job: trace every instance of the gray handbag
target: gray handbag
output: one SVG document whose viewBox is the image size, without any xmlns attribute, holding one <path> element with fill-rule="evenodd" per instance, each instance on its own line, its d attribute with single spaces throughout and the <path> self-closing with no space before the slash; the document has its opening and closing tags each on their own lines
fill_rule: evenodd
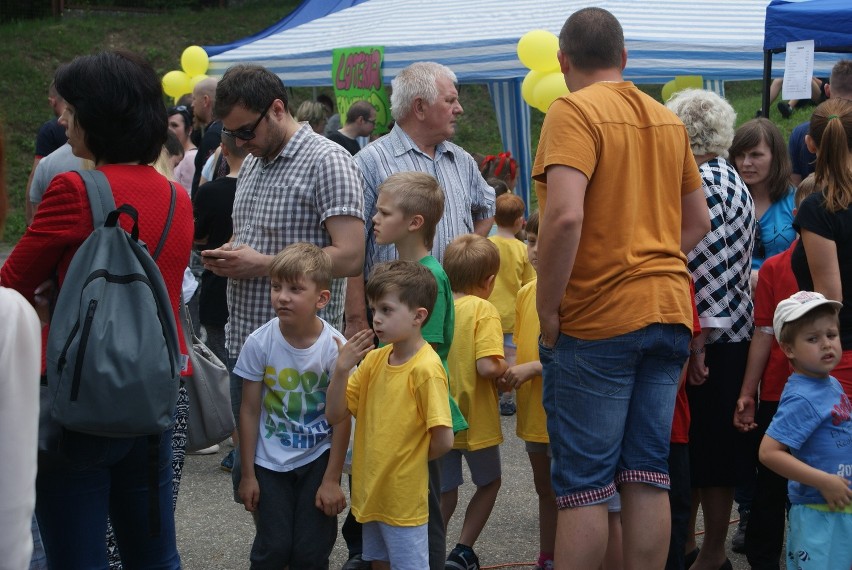
<svg viewBox="0 0 852 570">
<path fill-rule="evenodd" d="M 209 447 L 222 441 L 231 435 L 235 427 L 230 396 L 230 376 L 227 368 L 213 352 L 195 336 L 188 312 L 181 301 L 180 306 L 181 323 L 192 369 L 192 375 L 184 378 L 188 399 L 188 421 L 187 452 L 195 451 Z"/>
</svg>

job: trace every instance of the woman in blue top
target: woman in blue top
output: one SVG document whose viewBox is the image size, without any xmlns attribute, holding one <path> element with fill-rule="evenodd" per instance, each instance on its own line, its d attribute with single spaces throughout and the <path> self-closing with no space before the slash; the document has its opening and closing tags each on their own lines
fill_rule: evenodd
<svg viewBox="0 0 852 570">
<path fill-rule="evenodd" d="M 752 291 L 756 283 L 756 275 L 765 259 L 787 250 L 797 235 L 792 225 L 793 217 L 795 188 L 790 184 L 791 164 L 783 136 L 777 126 L 766 118 L 757 118 L 744 123 L 736 132 L 729 153 L 740 176 L 746 184 L 752 197 L 758 222 L 756 230 L 752 260 Z"/>
</svg>

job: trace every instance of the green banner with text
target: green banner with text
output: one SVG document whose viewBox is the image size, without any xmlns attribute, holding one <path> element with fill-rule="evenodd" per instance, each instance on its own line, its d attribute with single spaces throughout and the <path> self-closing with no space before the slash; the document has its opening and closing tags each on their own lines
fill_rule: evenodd
<svg viewBox="0 0 852 570">
<path fill-rule="evenodd" d="M 340 48 L 333 49 L 332 79 L 335 93 L 337 109 L 341 119 L 341 124 L 345 124 L 345 118 L 349 108 L 354 101 L 364 100 L 370 102 L 376 110 L 376 122 L 374 134 L 381 134 L 388 131 L 387 125 L 391 120 L 390 103 L 382 82 L 382 74 L 383 46 L 366 46 L 364 47 Z"/>
</svg>

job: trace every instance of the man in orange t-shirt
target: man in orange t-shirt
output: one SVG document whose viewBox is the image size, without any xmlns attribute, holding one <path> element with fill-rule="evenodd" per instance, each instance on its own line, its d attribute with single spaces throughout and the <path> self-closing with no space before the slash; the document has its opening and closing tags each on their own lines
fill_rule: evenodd
<svg viewBox="0 0 852 570">
<path fill-rule="evenodd" d="M 598 567 L 607 545 L 607 502 L 619 485 L 623 507 L 624 557 L 643 567 L 658 568 L 665 566 L 670 523 L 667 491 L 669 439 L 680 371 L 688 355 L 692 318 L 686 255 L 710 229 L 709 214 L 685 128 L 677 117 L 621 77 L 627 58 L 621 26 L 612 14 L 596 7 L 576 11 L 563 26 L 557 56 L 571 94 L 555 101 L 546 115 L 533 171 L 542 215 L 539 240 L 540 273 L 537 300 L 540 322 L 545 405 L 553 455 L 552 479 L 558 505 L 556 565 L 565 568 Z"/>
</svg>

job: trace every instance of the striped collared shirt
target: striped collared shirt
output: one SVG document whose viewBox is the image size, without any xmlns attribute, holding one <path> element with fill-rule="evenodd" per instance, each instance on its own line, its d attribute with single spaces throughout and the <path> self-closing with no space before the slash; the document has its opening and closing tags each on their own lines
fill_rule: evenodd
<svg viewBox="0 0 852 570">
<path fill-rule="evenodd" d="M 437 226 L 432 254 L 441 263 L 445 248 L 455 237 L 473 232 L 475 221 L 489 218 L 494 215 L 495 197 L 494 190 L 484 180 L 473 158 L 463 149 L 447 140 L 437 145 L 434 159 L 420 150 L 414 142 L 399 125 L 395 125 L 391 132 L 361 150 L 354 158 L 365 179 L 364 195 L 366 220 L 366 238 L 367 244 L 364 274 L 366 280 L 373 265 L 398 258 L 395 245 L 379 245 L 375 243 L 371 218 L 375 213 L 379 185 L 393 173 L 411 171 L 424 172 L 435 176 L 445 195 L 444 215 Z"/>
<path fill-rule="evenodd" d="M 322 248 L 331 245 L 331 238 L 324 224 L 325 219 L 336 216 L 350 216 L 364 220 L 362 178 L 349 153 L 337 144 L 313 132 L 308 123 L 304 123 L 273 160 L 269 161 L 249 155 L 244 161 L 239 173 L 233 210 L 234 246 L 245 244 L 263 254 L 274 255 L 293 242 L 310 242 Z M 229 279 L 227 297 L 230 314 L 227 339 L 230 357 L 236 359 L 248 335 L 275 316 L 269 297 L 269 278 L 265 276 L 251 279 Z M 342 330 L 345 279 L 335 279 L 331 289 L 331 301 L 319 315 L 338 329 Z"/>
</svg>

